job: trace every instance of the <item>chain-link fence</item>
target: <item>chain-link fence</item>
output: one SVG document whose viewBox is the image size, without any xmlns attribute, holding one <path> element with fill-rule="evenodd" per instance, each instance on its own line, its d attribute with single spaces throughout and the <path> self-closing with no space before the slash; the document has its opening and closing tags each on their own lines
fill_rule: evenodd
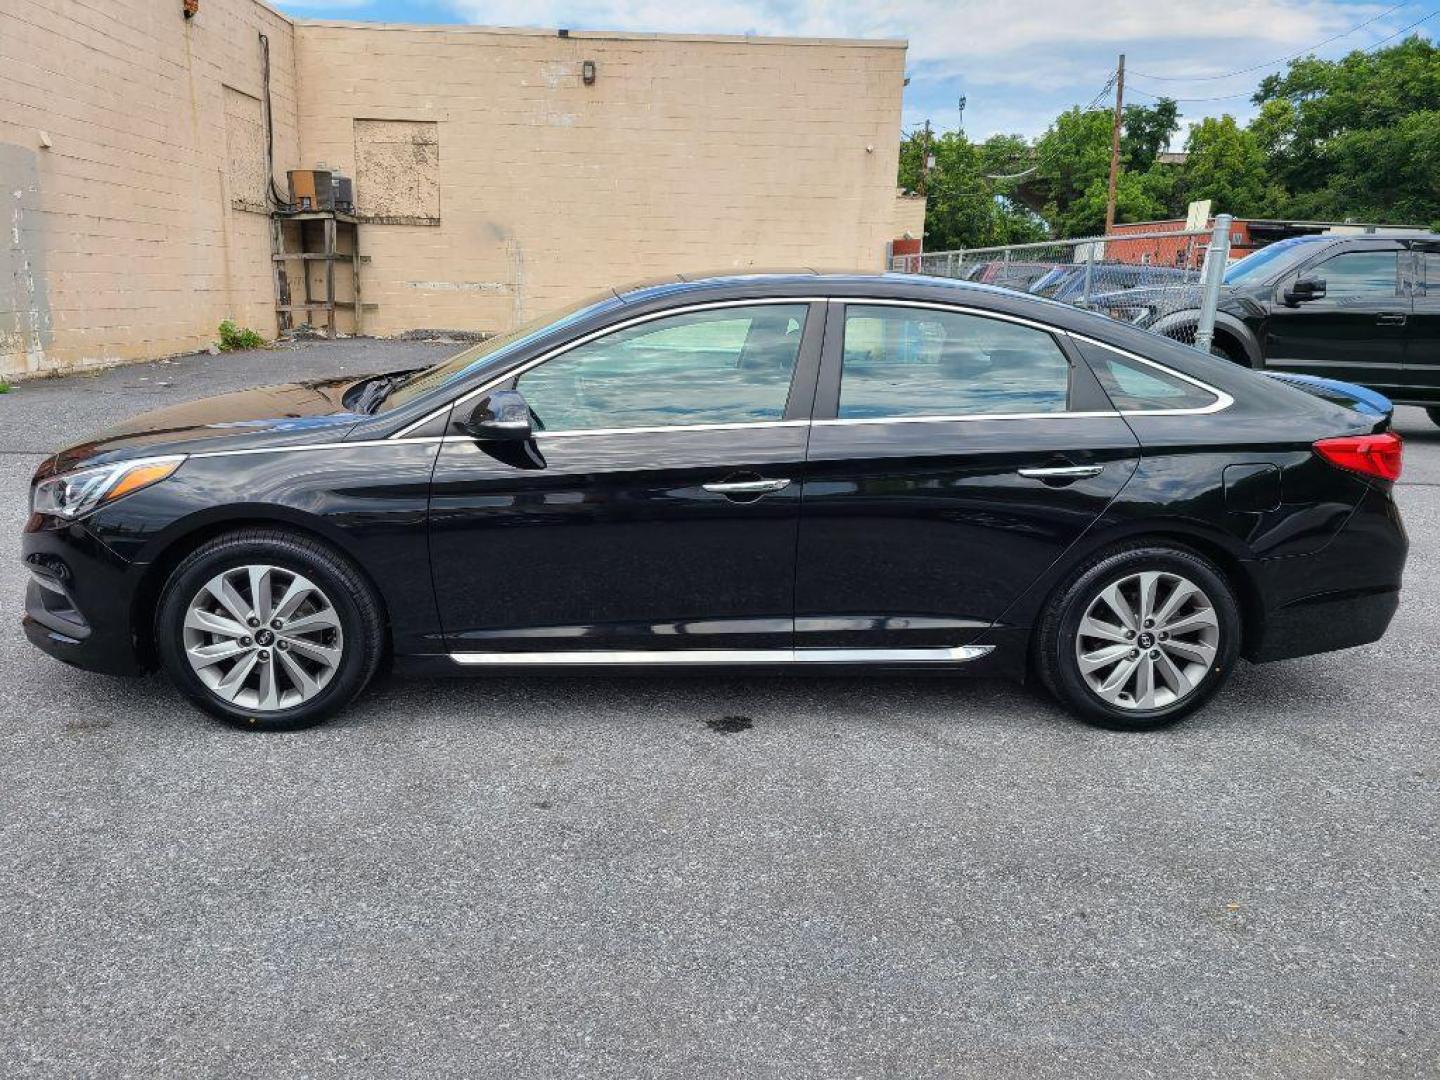
<svg viewBox="0 0 1440 1080">
<path fill-rule="evenodd" d="M 1120 231 L 1103 236 L 1047 242 L 897 256 L 892 261 L 891 270 L 991 284 L 1082 307 L 1208 349 L 1223 268 L 1228 254 L 1230 219 L 1222 214 L 1214 229 L 1139 231 Z M 1218 259 L 1206 262 L 1210 250 L 1218 249 Z"/>
</svg>

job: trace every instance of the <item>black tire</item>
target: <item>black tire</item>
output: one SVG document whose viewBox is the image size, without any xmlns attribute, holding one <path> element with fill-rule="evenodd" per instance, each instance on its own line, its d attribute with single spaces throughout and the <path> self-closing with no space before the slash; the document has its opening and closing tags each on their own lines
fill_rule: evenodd
<svg viewBox="0 0 1440 1080">
<path fill-rule="evenodd" d="M 1426 410 L 1427 415 L 1431 421 L 1437 425 L 1440 425 L 1440 407 L 1428 407 Z"/>
<path fill-rule="evenodd" d="M 1072 715 L 1095 726 L 1126 731 L 1150 730 L 1176 723 L 1200 708 L 1221 689 L 1238 661 L 1241 633 L 1240 609 L 1233 587 L 1213 564 L 1196 553 L 1183 549 L 1151 543 L 1138 543 L 1101 552 L 1080 566 L 1056 591 L 1041 618 L 1035 641 L 1035 666 L 1042 683 Z M 1149 569 L 1181 575 L 1203 591 L 1214 609 L 1219 635 L 1212 664 L 1188 694 L 1166 706 L 1152 709 L 1124 708 L 1105 701 L 1085 682 L 1075 650 L 1080 626 L 1092 601 L 1107 587 L 1132 575 Z"/>
<path fill-rule="evenodd" d="M 207 542 L 182 561 L 170 575 L 160 596 L 154 631 L 160 661 L 169 678 L 193 703 L 212 715 L 238 727 L 263 731 L 290 731 L 317 725 L 339 712 L 363 690 L 376 671 L 384 650 L 384 619 L 374 589 L 349 561 L 325 544 L 310 537 L 276 528 L 249 528 L 221 535 Z M 272 711 L 249 709 L 224 700 L 203 683 L 186 658 L 183 630 L 189 603 L 217 573 L 260 562 L 304 575 L 324 592 L 339 621 L 344 647 L 333 675 L 314 697 L 290 707 Z"/>
</svg>

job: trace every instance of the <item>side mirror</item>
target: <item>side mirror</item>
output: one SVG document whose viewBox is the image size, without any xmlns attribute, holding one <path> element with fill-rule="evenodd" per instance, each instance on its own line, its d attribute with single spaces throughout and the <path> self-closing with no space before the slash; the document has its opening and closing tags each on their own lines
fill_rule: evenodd
<svg viewBox="0 0 1440 1080">
<path fill-rule="evenodd" d="M 496 390 L 480 398 L 467 420 L 460 425 L 465 432 L 477 440 L 515 442 L 528 441 L 532 436 L 531 412 L 524 396 L 516 390 Z"/>
<path fill-rule="evenodd" d="M 1287 305 L 1294 306 L 1307 301 L 1324 298 L 1326 294 L 1326 281 L 1322 279 L 1311 279 L 1303 278 L 1295 281 L 1290 288 L 1285 291 L 1284 300 Z"/>
</svg>

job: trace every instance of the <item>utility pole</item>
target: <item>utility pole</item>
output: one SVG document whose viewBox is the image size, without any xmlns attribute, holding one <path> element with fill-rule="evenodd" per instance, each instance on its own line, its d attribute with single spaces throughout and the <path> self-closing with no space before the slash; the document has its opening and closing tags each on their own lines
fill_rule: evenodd
<svg viewBox="0 0 1440 1080">
<path fill-rule="evenodd" d="M 1123 121 L 1123 102 L 1125 63 L 1125 55 L 1120 53 L 1116 81 L 1116 94 L 1112 130 L 1112 141 L 1105 228 L 1107 234 L 1112 230 L 1115 223 L 1120 144 Z"/>
<path fill-rule="evenodd" d="M 933 164 L 933 160 L 930 149 L 931 141 L 931 121 L 927 118 L 923 129 L 922 166 L 919 195 L 928 196 L 928 174 Z"/>
</svg>

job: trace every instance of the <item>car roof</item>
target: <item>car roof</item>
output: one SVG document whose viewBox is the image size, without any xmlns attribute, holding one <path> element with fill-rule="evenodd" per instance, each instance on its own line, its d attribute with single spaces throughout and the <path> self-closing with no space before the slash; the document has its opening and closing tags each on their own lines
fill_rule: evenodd
<svg viewBox="0 0 1440 1080">
<path fill-rule="evenodd" d="M 878 296 L 897 296 L 917 288 L 938 288 L 982 295 L 992 300 L 1026 295 L 1003 287 L 945 277 L 898 273 L 869 273 L 861 271 L 826 271 L 810 269 L 789 269 L 707 275 L 680 274 L 619 287 L 611 291 L 625 304 L 639 304 L 691 294 L 698 299 L 713 294 L 757 295 L 767 291 L 779 296 L 806 292 L 837 295 L 859 295 L 871 290 Z"/>
</svg>

